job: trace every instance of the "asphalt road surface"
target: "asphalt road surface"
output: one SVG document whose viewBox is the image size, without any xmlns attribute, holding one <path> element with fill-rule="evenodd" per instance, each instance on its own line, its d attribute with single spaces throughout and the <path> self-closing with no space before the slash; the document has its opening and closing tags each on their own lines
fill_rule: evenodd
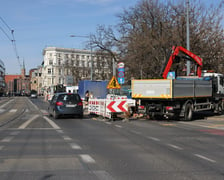
<svg viewBox="0 0 224 180">
<path fill-rule="evenodd" d="M 83 119 L 67 117 L 55 120 L 47 114 L 47 109 L 48 103 L 43 101 L 43 98 L 31 99 L 27 97 L 0 98 L 0 180 L 22 180 L 26 179 L 31 180 L 60 180 L 132 180 L 183 180 L 224 180 L 224 119 L 222 117 L 215 118 L 211 116 L 206 119 L 196 119 L 190 122 L 174 121 L 152 121 L 141 119 L 133 119 L 128 122 L 116 121 L 109 121 L 102 118 L 85 115 Z"/>
</svg>

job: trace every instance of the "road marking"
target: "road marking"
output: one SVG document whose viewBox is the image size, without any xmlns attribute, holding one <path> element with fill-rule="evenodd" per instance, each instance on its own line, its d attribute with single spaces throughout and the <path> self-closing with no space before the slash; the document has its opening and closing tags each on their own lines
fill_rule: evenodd
<svg viewBox="0 0 224 180">
<path fill-rule="evenodd" d="M 211 159 L 199 154 L 194 154 L 195 156 L 208 161 L 214 163 L 217 161 Z"/>
<path fill-rule="evenodd" d="M 95 163 L 95 161 L 90 155 L 86 154 L 81 154 L 80 156 L 82 160 L 86 163 Z"/>
<path fill-rule="evenodd" d="M 119 125 L 115 125 L 115 127 L 120 128 L 121 128 L 123 127 Z"/>
<path fill-rule="evenodd" d="M 70 143 L 71 148 L 74 149 L 78 150 L 82 149 L 80 146 L 75 143 Z"/>
<path fill-rule="evenodd" d="M 32 121 L 38 117 L 39 117 L 39 115 L 35 115 L 30 119 L 28 120 L 20 126 L 19 127 L 18 129 L 25 129 Z"/>
<path fill-rule="evenodd" d="M 0 108 L 3 108 L 7 105 L 13 101 L 15 101 L 13 99 L 4 104 L 0 106 Z"/>
<path fill-rule="evenodd" d="M 48 123 L 55 129 L 61 129 L 57 124 L 52 121 L 52 120 L 45 116 L 42 117 L 46 120 L 47 120 Z"/>
<path fill-rule="evenodd" d="M 40 109 L 29 99 L 27 100 L 31 103 L 29 104 L 32 104 L 34 108 L 38 111 Z"/>
<path fill-rule="evenodd" d="M 71 141 L 73 139 L 68 136 L 62 136 L 65 141 Z"/>
<path fill-rule="evenodd" d="M 8 112 L 12 113 L 17 112 L 17 109 L 12 109 Z"/>
<path fill-rule="evenodd" d="M 1 142 L 9 142 L 15 137 L 11 136 L 7 136 L 9 137 L 5 137 Z"/>
<path fill-rule="evenodd" d="M 99 179 L 100 180 L 114 180 L 114 179 L 109 173 L 105 171 L 100 170 L 98 171 L 93 171 L 93 172 Z"/>
<path fill-rule="evenodd" d="M 63 130 L 56 130 L 57 132 L 63 134 L 64 133 Z"/>
<path fill-rule="evenodd" d="M 47 111 L 43 109 L 39 110 L 41 111 L 43 115 L 48 115 L 49 114 L 48 111 Z"/>
<path fill-rule="evenodd" d="M 180 147 L 172 144 L 166 144 L 171 147 L 179 150 L 183 150 L 184 149 Z"/>
<path fill-rule="evenodd" d="M 4 109 L 0 109 L 0 113 L 4 112 L 6 110 Z"/>
<path fill-rule="evenodd" d="M 110 125 L 113 124 L 109 122 L 105 122 L 106 124 Z"/>
<path fill-rule="evenodd" d="M 160 141 L 160 139 L 155 137 L 148 136 L 147 138 L 154 141 Z"/>
<path fill-rule="evenodd" d="M 176 126 L 176 124 L 168 123 L 160 123 L 160 125 L 165 126 Z"/>
</svg>

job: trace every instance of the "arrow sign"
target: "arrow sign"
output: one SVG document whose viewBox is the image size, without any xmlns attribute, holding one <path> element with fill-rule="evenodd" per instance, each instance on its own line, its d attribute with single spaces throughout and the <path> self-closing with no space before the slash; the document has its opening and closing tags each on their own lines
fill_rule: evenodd
<svg viewBox="0 0 224 180">
<path fill-rule="evenodd" d="M 107 107 L 107 109 L 111 112 L 116 112 L 116 111 L 113 107 L 113 106 L 115 103 L 115 101 L 113 101 L 109 103 Z"/>
<path fill-rule="evenodd" d="M 127 112 L 128 108 L 127 101 L 125 100 L 117 100 L 115 101 L 109 101 L 107 102 L 106 111 L 109 112 Z"/>
<path fill-rule="evenodd" d="M 127 110 L 123 107 L 126 102 L 127 101 L 122 101 L 118 106 L 119 109 L 123 112 L 127 112 Z"/>
</svg>

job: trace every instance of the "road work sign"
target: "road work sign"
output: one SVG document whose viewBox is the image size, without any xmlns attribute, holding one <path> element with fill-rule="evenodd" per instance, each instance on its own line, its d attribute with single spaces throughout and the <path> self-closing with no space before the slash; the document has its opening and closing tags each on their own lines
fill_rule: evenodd
<svg viewBox="0 0 224 180">
<path fill-rule="evenodd" d="M 107 87 L 107 89 L 120 89 L 121 88 L 115 76 L 113 76 L 109 83 Z"/>
</svg>

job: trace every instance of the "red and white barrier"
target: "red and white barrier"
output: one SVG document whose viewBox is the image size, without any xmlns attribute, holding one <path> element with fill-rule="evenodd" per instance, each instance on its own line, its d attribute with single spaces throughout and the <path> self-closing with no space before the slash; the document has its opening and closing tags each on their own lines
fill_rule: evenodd
<svg viewBox="0 0 224 180">
<path fill-rule="evenodd" d="M 120 99 L 89 99 L 88 108 L 88 112 L 91 114 L 95 114 L 100 115 L 104 117 L 111 118 L 113 112 L 114 113 L 118 113 L 127 112 L 129 106 L 135 104 L 134 102 L 130 103 L 130 100 L 126 99 L 122 99 L 118 98 Z M 134 101 L 136 100 L 131 100 Z"/>
</svg>

